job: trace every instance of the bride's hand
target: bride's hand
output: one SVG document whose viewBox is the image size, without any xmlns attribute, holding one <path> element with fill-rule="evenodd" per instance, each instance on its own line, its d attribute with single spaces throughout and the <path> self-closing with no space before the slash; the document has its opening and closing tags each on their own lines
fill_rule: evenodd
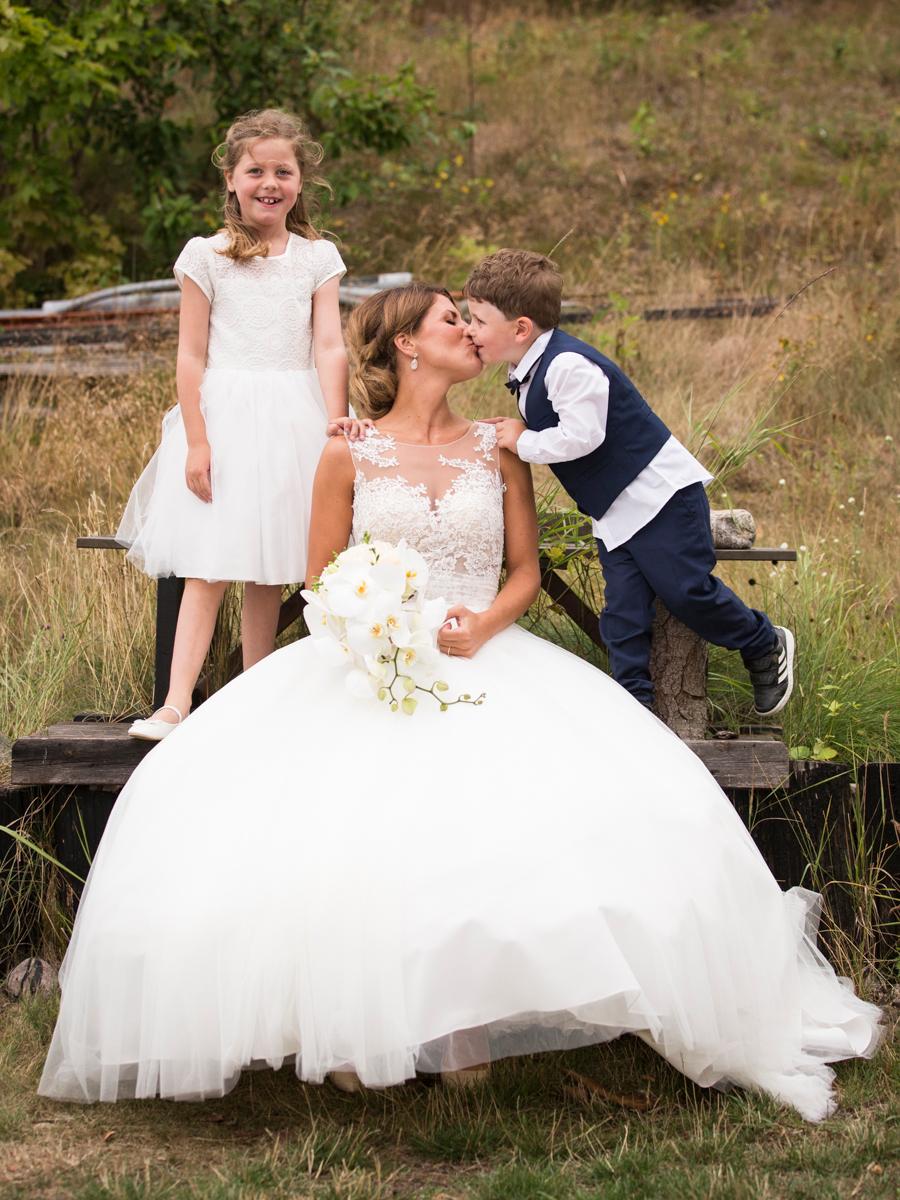
<svg viewBox="0 0 900 1200">
<path fill-rule="evenodd" d="M 492 636 L 493 630 L 487 614 L 482 612 L 476 613 L 461 605 L 454 605 L 447 610 L 447 621 L 438 632 L 438 649 L 452 657 L 472 657 L 485 642 Z M 451 618 L 456 618 L 456 625 L 451 624 Z"/>
</svg>

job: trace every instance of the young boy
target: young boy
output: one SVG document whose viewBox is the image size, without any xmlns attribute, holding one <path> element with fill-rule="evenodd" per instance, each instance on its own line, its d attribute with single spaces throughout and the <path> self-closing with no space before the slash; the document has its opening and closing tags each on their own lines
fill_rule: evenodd
<svg viewBox="0 0 900 1200">
<path fill-rule="evenodd" d="M 470 334 L 483 362 L 509 364 L 509 387 L 524 419 L 494 418 L 499 444 L 528 462 L 548 464 L 582 511 L 590 515 L 605 581 L 605 605 L 599 621 L 614 678 L 643 704 L 652 708 L 654 696 L 649 667 L 655 596 L 686 625 L 710 642 L 740 651 L 752 681 L 756 714 L 770 717 L 785 707 L 793 688 L 794 637 L 788 629 L 773 626 L 766 614 L 749 608 L 712 573 L 716 563 L 704 485 L 713 478 L 666 428 L 621 369 L 590 345 L 558 329 L 563 279 L 553 262 L 540 254 L 507 249 L 488 256 L 474 269 L 465 286 L 471 317 Z"/>
</svg>

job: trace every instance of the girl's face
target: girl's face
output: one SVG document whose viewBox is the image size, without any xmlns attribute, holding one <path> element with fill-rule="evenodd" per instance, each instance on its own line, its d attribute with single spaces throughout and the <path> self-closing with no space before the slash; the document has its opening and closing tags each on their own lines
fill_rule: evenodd
<svg viewBox="0 0 900 1200">
<path fill-rule="evenodd" d="M 290 142 L 281 138 L 260 138 L 250 144 L 232 172 L 225 173 L 227 187 L 237 198 L 243 220 L 264 234 L 284 230 L 287 216 L 297 199 L 302 185 L 301 173 Z"/>
<path fill-rule="evenodd" d="M 420 367 L 429 367 L 445 373 L 453 383 L 473 378 L 481 372 L 482 365 L 471 339 L 467 326 L 455 304 L 448 298 L 438 294 L 416 331 L 409 336 L 419 359 Z"/>
</svg>

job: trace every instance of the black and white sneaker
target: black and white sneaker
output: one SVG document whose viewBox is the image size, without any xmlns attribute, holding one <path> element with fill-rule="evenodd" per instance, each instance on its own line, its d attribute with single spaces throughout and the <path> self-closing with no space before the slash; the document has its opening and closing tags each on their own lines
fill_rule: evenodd
<svg viewBox="0 0 900 1200">
<path fill-rule="evenodd" d="M 781 711 L 787 704 L 793 690 L 793 668 L 795 645 L 793 634 L 787 628 L 775 626 L 776 643 L 769 654 L 752 660 L 744 659 L 752 683 L 754 695 L 754 710 L 758 716 L 771 716 Z"/>
</svg>

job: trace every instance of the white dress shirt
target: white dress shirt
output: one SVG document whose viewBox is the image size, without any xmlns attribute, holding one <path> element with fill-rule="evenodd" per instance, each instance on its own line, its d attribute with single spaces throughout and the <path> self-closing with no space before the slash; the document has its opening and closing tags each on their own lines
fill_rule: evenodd
<svg viewBox="0 0 900 1200">
<path fill-rule="evenodd" d="M 576 352 L 563 352 L 554 358 L 546 372 L 545 381 L 549 402 L 559 418 L 559 424 L 541 431 L 527 430 L 520 435 L 516 447 L 519 458 L 530 463 L 552 464 L 585 456 L 602 444 L 606 435 L 609 394 L 609 382 L 604 370 Z M 670 436 L 652 460 L 613 502 L 601 519 L 592 519 L 593 534 L 611 551 L 626 541 L 652 520 L 677 491 L 696 482 L 706 485 L 714 478 L 674 436 Z M 544 352 L 552 334 L 552 329 L 540 335 L 509 374 L 510 380 L 521 382 Z M 523 419 L 530 380 L 520 386 L 518 403 Z"/>
</svg>

